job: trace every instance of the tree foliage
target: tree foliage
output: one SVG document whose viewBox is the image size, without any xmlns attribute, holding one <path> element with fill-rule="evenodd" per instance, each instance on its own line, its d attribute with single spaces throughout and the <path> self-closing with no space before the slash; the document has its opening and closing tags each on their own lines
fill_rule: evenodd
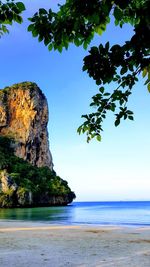
<svg viewBox="0 0 150 267">
<path fill-rule="evenodd" d="M 39 167 L 33 166 L 29 163 L 18 157 L 14 155 L 14 152 L 11 145 L 13 141 L 9 138 L 0 136 L 0 172 L 5 169 L 10 176 L 13 182 L 17 185 L 18 189 L 17 194 L 23 195 L 27 192 L 32 192 L 34 203 L 40 203 L 42 196 L 48 195 L 49 197 L 56 196 L 69 196 L 72 201 L 75 197 L 75 194 L 71 190 L 68 185 L 67 181 L 64 180 L 57 176 L 55 172 L 50 170 L 48 167 Z M 7 193 L 2 192 L 2 190 L 0 187 L 0 206 L 5 206 L 10 207 L 16 204 L 14 199 L 15 192 L 10 189 Z M 1 205 L 5 202 L 5 204 Z"/>
<path fill-rule="evenodd" d="M 133 28 L 133 36 L 122 45 L 116 44 L 111 47 L 109 41 L 104 45 L 100 44 L 90 48 L 89 53 L 84 59 L 83 70 L 87 72 L 90 77 L 94 79 L 99 88 L 97 94 L 93 96 L 91 106 L 95 107 L 95 112 L 81 116 L 85 119 L 83 123 L 78 129 L 78 133 L 87 133 L 87 142 L 96 137 L 100 142 L 103 121 L 106 117 L 109 111 L 113 112 L 115 116 L 115 126 L 119 125 L 121 119 L 126 119 L 133 120 L 133 112 L 127 108 L 129 97 L 132 93 L 133 86 L 138 82 L 138 77 L 141 72 L 145 79 L 145 83 L 150 93 L 150 15 L 150 1 L 148 0 L 97 0 L 66 0 L 65 5 L 59 5 L 59 11 L 55 12 L 41 8 L 30 19 L 30 24 L 27 31 L 32 32 L 33 37 L 37 37 L 40 42 L 44 42 L 45 46 L 50 50 L 54 49 L 60 52 L 64 49 L 68 49 L 70 42 L 78 46 L 82 46 L 87 49 L 95 34 L 101 35 L 106 29 L 107 25 L 113 17 L 116 27 L 121 27 L 128 22 Z M 5 13 L 7 18 L 0 20 L 1 25 L 4 27 L 6 22 L 12 23 L 13 20 L 18 22 L 22 22 L 18 17 L 25 7 L 20 2 L 15 4 L 8 0 L 5 8 L 9 6 L 11 15 Z M 112 92 L 110 84 L 116 84 L 116 89 Z M 1 1 L 0 13 L 3 5 Z M 110 88 L 107 93 L 106 86 Z"/>
<path fill-rule="evenodd" d="M 24 21 L 23 20 L 21 14 L 25 9 L 25 5 L 21 2 L 16 2 L 16 4 L 13 0 L 11 1 L 8 0 L 4 2 L 2 1 L 0 1 L 0 38 L 4 33 L 8 33 L 9 32 L 7 26 L 8 25 L 12 25 L 13 22 L 16 22 L 20 24 Z"/>
</svg>

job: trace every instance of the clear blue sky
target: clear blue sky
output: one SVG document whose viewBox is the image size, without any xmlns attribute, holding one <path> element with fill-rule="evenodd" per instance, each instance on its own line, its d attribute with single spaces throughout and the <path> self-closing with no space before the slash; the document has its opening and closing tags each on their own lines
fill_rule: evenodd
<svg viewBox="0 0 150 267">
<path fill-rule="evenodd" d="M 50 117 L 48 129 L 49 129 L 50 148 L 53 156 L 54 167 L 59 176 L 67 180 L 77 196 L 77 201 L 116 200 L 150 200 L 150 173 L 149 168 L 150 152 L 150 121 L 149 117 L 150 111 L 150 96 L 143 84 L 142 79 L 135 88 L 128 107 L 135 112 L 135 118 L 134 122 L 128 121 L 123 121 L 119 127 L 115 128 L 113 122 L 113 117 L 110 116 L 104 124 L 104 131 L 101 143 L 94 141 L 87 145 L 85 136 L 79 136 L 76 131 L 77 127 L 82 123 L 81 115 L 90 112 L 89 105 L 91 97 L 98 89 L 94 82 L 89 78 L 87 74 L 82 72 L 82 61 L 87 52 L 81 48 L 77 48 L 71 45 L 68 51 L 61 54 L 57 52 L 49 52 L 43 44 L 32 38 L 31 34 L 26 32 L 25 27 L 28 23 L 26 19 L 23 25 L 16 25 L 10 29 L 10 34 L 5 36 L 0 40 L 1 54 L 1 71 L 0 88 L 24 81 L 31 81 L 36 82 L 45 94 L 48 100 Z M 121 43 L 132 34 L 132 28 L 126 26 L 123 32 L 114 28 L 112 23 L 108 28 L 105 34 L 101 37 L 96 37 L 91 45 L 101 42 L 105 43 L 109 39 L 111 44 L 117 42 Z M 39 6 L 46 7 L 50 6 L 56 10 L 56 3 L 64 1 L 45 1 L 39 0 L 35 1 L 25 0 L 28 9 L 25 13 L 25 17 L 31 16 Z"/>
</svg>

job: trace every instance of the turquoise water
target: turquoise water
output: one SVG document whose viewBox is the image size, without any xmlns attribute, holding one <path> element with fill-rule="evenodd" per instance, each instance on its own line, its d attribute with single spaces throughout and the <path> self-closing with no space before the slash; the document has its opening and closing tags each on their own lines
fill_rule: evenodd
<svg viewBox="0 0 150 267">
<path fill-rule="evenodd" d="M 129 225 L 150 226 L 150 201 L 145 202 L 75 202 L 71 205 L 64 207 L 25 208 L 21 209 L 20 208 L 14 209 L 0 209 L 0 220 L 7 220 L 29 221 L 44 222 L 48 224 L 72 224 L 79 225 L 77 224 L 98 225 Z"/>
</svg>

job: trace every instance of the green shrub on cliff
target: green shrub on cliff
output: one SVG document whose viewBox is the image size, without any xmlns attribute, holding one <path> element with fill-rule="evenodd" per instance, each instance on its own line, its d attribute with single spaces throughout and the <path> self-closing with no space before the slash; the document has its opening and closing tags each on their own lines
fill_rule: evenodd
<svg viewBox="0 0 150 267">
<path fill-rule="evenodd" d="M 12 141 L 8 138 L 4 137 L 0 137 L 0 170 L 6 170 L 9 176 L 11 184 L 15 184 L 17 189 L 12 192 L 11 185 L 9 191 L 11 191 L 11 196 L 8 191 L 3 192 L 0 186 L 0 207 L 8 207 L 20 205 L 30 205 L 31 199 L 32 194 L 32 201 L 34 206 L 34 202 L 35 203 L 44 205 L 44 201 L 48 201 L 50 197 L 62 196 L 63 197 L 68 196 L 71 201 L 75 198 L 75 194 L 70 189 L 67 182 L 62 179 L 58 176 L 57 176 L 55 172 L 50 170 L 48 167 L 41 167 L 39 168 L 30 164 L 22 159 L 15 156 L 11 147 L 11 143 Z"/>
<path fill-rule="evenodd" d="M 8 195 L 10 194 L 0 192 L 0 206 L 3 207 L 12 207 L 13 205 L 13 200 L 12 196 Z"/>
<path fill-rule="evenodd" d="M 11 157 L 13 155 L 13 151 L 11 147 L 10 146 L 10 142 L 11 140 L 5 137 L 0 137 L 0 169 L 4 169 L 8 167 L 9 163 L 9 156 Z"/>
</svg>

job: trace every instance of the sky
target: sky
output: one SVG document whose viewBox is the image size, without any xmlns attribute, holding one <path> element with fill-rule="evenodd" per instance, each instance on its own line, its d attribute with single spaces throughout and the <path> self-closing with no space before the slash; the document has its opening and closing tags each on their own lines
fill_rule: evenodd
<svg viewBox="0 0 150 267">
<path fill-rule="evenodd" d="M 88 52 L 82 48 L 77 48 L 71 44 L 68 50 L 61 53 L 55 51 L 49 52 L 47 48 L 29 33 L 26 29 L 28 22 L 26 18 L 31 16 L 39 7 L 52 8 L 57 11 L 57 3 L 64 3 L 60 1 L 39 0 L 35 1 L 25 0 L 27 9 L 24 14 L 24 23 L 21 25 L 14 24 L 9 33 L 0 39 L 1 63 L 1 71 L 0 88 L 24 81 L 29 81 L 36 82 L 47 98 L 49 107 L 49 122 L 48 126 L 50 147 L 53 156 L 54 168 L 59 176 L 68 181 L 70 187 L 77 195 L 76 201 L 114 201 L 137 200 L 150 200 L 150 173 L 149 169 L 150 147 L 150 121 L 149 117 L 150 111 L 150 95 L 144 85 L 144 81 L 140 78 L 139 82 L 135 87 L 128 106 L 134 113 L 134 121 L 123 121 L 119 127 L 114 126 L 114 118 L 110 115 L 104 123 L 104 130 L 101 143 L 94 140 L 87 144 L 86 141 L 86 136 L 77 134 L 77 129 L 82 123 L 81 115 L 93 111 L 89 106 L 92 96 L 97 92 L 98 88 L 93 80 L 84 72 L 82 72 L 83 58 Z M 121 30 L 114 27 L 113 23 L 110 24 L 103 36 L 96 36 L 90 45 L 94 45 L 107 42 L 109 40 L 110 44 L 117 43 L 122 43 L 132 35 L 132 28 L 127 25 Z"/>
</svg>

